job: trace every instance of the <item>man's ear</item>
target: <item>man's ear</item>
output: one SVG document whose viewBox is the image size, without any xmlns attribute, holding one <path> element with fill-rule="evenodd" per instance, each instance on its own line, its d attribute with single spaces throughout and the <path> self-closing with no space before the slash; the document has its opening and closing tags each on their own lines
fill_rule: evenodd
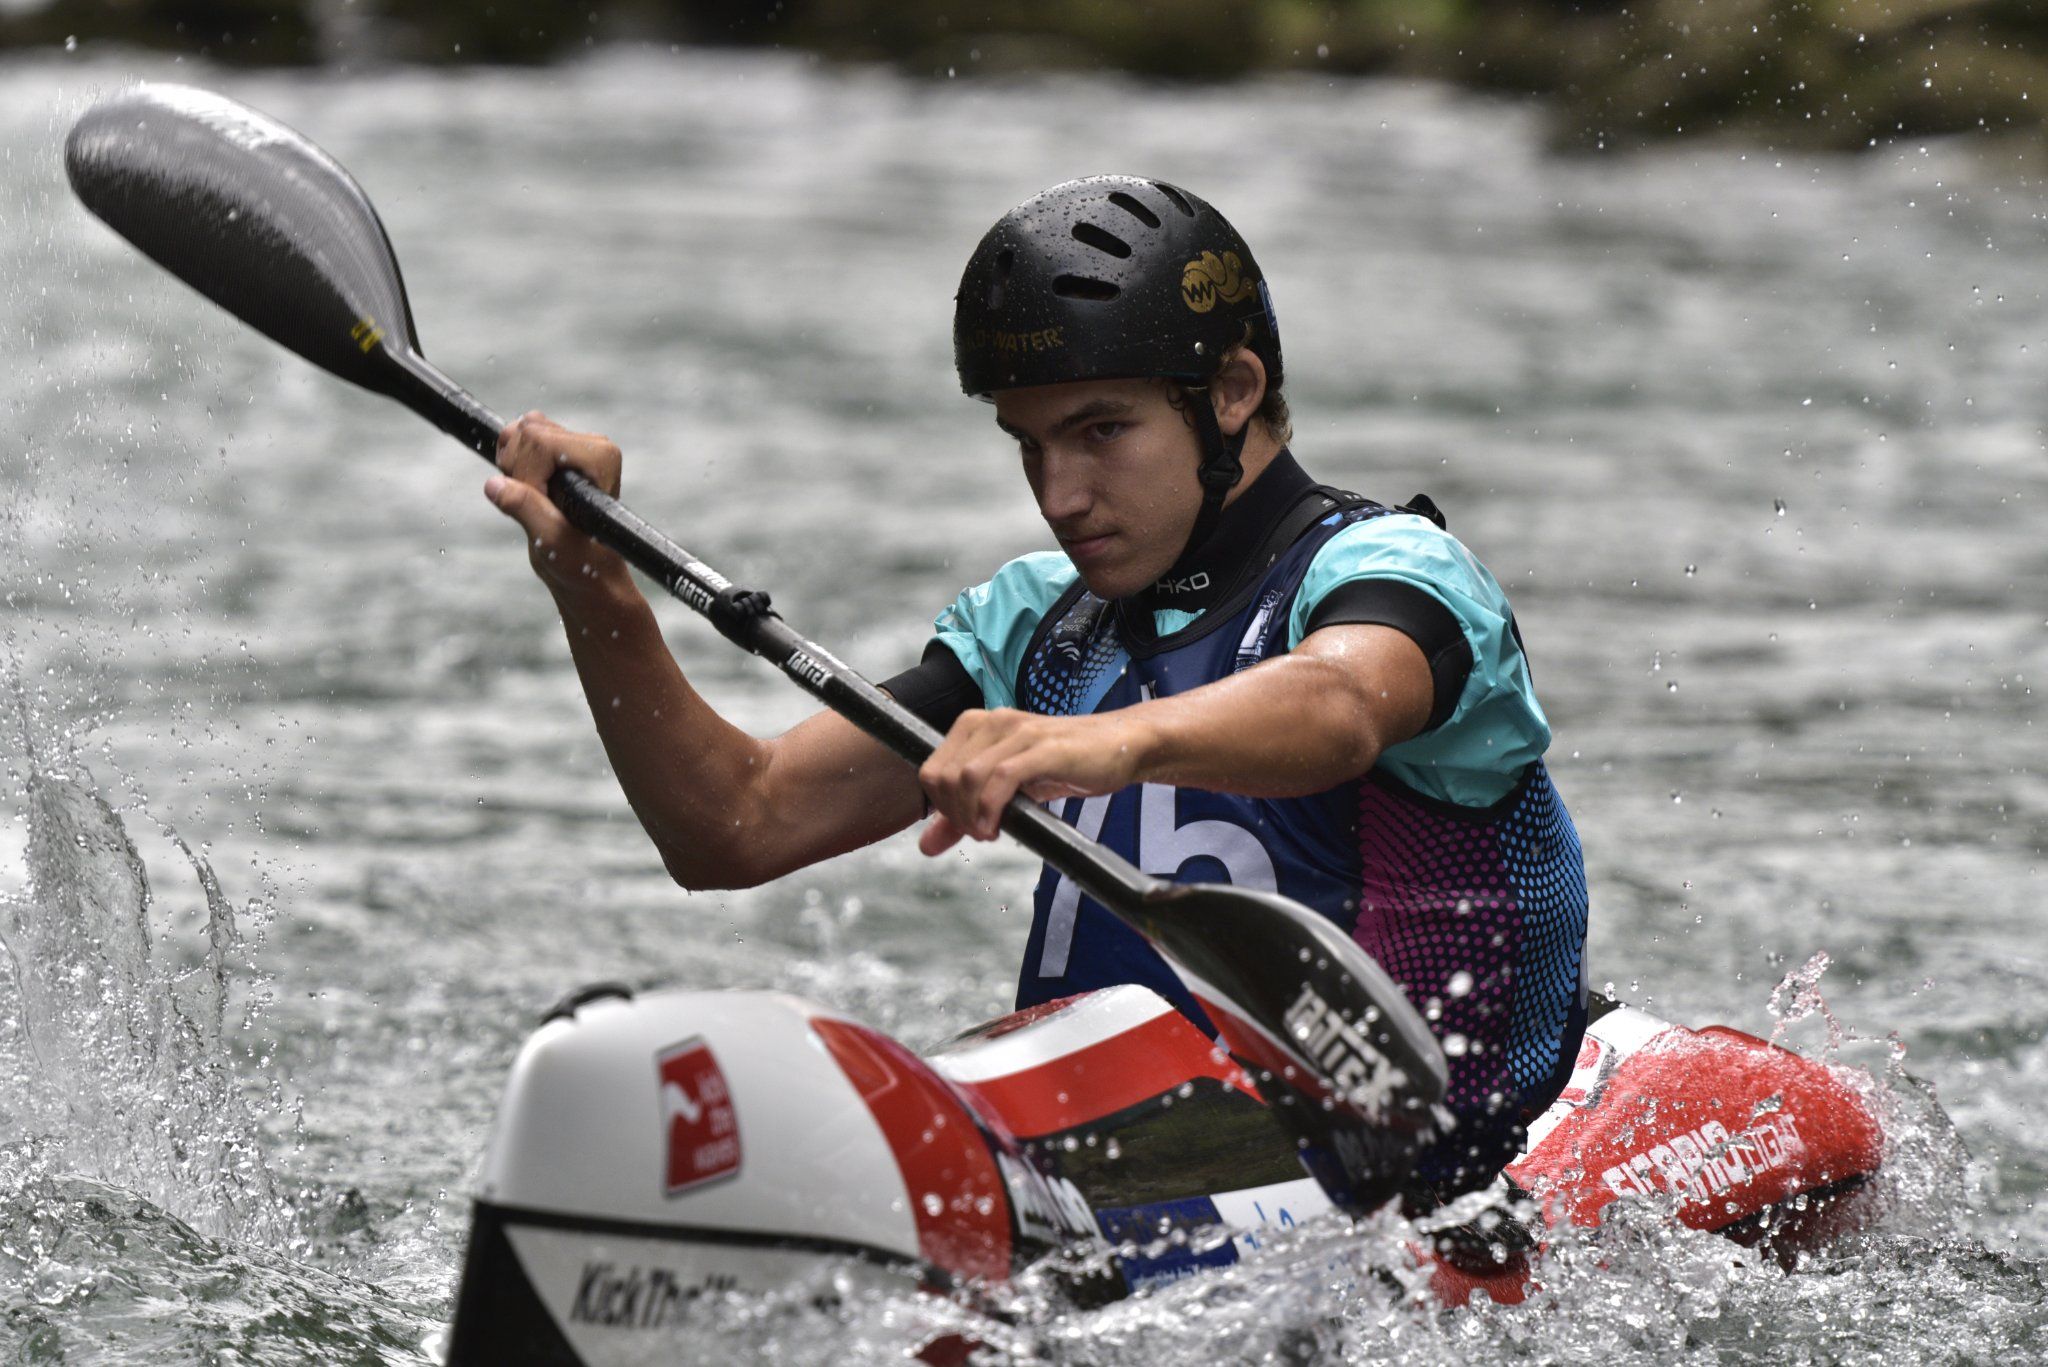
<svg viewBox="0 0 2048 1367">
<path fill-rule="evenodd" d="M 1234 437 L 1252 420 L 1264 399 L 1267 383 L 1267 373 L 1262 361 L 1249 347 L 1240 346 L 1229 354 L 1209 385 L 1210 400 L 1214 406 L 1221 432 Z"/>
</svg>

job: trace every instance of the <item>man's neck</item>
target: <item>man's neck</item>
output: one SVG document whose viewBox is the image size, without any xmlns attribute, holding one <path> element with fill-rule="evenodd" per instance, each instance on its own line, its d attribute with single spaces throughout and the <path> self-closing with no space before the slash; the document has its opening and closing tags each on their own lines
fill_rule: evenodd
<svg viewBox="0 0 2048 1367">
<path fill-rule="evenodd" d="M 1247 476 L 1232 492 L 1211 535 L 1199 546 L 1189 548 L 1163 577 L 1133 597 L 1144 609 L 1204 610 L 1225 597 L 1238 582 L 1248 564 L 1266 542 L 1275 524 L 1315 483 L 1284 448 L 1269 442 L 1256 467 L 1247 460 Z"/>
<path fill-rule="evenodd" d="M 1239 462 L 1243 470 L 1243 475 L 1239 482 L 1225 497 L 1224 505 L 1226 509 L 1250 490 L 1269 466 L 1288 449 L 1276 440 L 1261 420 L 1254 418 L 1252 422 L 1253 428 L 1239 454 Z"/>
</svg>

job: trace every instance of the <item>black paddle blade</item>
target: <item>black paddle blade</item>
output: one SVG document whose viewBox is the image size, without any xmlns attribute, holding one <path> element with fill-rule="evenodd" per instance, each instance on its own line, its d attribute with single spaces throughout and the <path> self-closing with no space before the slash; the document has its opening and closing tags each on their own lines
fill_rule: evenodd
<svg viewBox="0 0 2048 1367">
<path fill-rule="evenodd" d="M 1399 988 L 1363 950 L 1325 918 L 1277 894 L 1221 885 L 1165 885 L 1142 901 L 1135 918 L 1145 934 L 1164 952 L 1220 1031 L 1232 1054 L 1252 1071 L 1280 1123 L 1299 1143 L 1304 1164 L 1339 1205 L 1360 1214 L 1377 1208 L 1402 1191 L 1421 1145 L 1431 1141 L 1447 1121 L 1441 1107 L 1448 1085 L 1448 1064 L 1429 1028 Z"/>
<path fill-rule="evenodd" d="M 82 115 L 66 140 L 65 163 L 72 188 L 87 208 L 152 259 L 234 315 L 325 370 L 378 393 L 397 396 L 406 382 L 399 357 L 417 355 L 417 340 L 396 258 L 378 216 L 361 188 L 339 164 L 295 131 L 237 102 L 194 87 L 146 83 L 105 99 Z"/>
</svg>

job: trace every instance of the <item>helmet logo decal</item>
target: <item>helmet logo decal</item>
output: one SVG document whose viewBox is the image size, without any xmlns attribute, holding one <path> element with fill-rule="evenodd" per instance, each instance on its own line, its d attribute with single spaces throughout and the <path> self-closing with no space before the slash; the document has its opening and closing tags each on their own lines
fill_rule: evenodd
<svg viewBox="0 0 2048 1367">
<path fill-rule="evenodd" d="M 1060 348 L 1065 344 L 1064 327 L 1048 327 L 1031 331 L 1006 331 L 983 328 L 977 329 L 966 339 L 968 345 L 974 348 L 1009 353 L 1029 351 L 1037 352 Z"/>
<path fill-rule="evenodd" d="M 1257 280 L 1244 277 L 1241 259 L 1235 251 L 1227 251 L 1219 255 L 1212 251 L 1205 251 L 1197 258 L 1188 262 L 1182 271 L 1181 290 L 1183 300 L 1193 312 L 1208 313 L 1219 300 L 1227 304 L 1236 304 L 1250 297 L 1257 286 Z"/>
<path fill-rule="evenodd" d="M 703 1037 L 695 1037 L 661 1051 L 657 1056 L 659 1105 L 666 1158 L 665 1191 L 670 1198 L 709 1182 L 738 1173 L 742 1160 L 736 1112 L 722 1071 Z"/>
</svg>

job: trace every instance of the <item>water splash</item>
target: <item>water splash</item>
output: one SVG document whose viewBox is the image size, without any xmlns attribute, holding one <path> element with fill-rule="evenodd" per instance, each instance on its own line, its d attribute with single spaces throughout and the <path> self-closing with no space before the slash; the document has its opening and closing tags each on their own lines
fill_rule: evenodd
<svg viewBox="0 0 2048 1367">
<path fill-rule="evenodd" d="M 152 943 L 152 892 L 143 857 L 66 734 L 51 734 L 16 687 L 18 756 L 12 777 L 27 809 L 26 890 L 0 899 L 0 939 L 8 970 L 0 991 L 11 998 L 0 1035 L 0 1064 L 8 1083 L 0 1116 L 10 1134 L 27 1136 L 49 1169 L 105 1181 L 138 1194 L 212 1235 L 276 1243 L 284 1233 L 284 1213 L 228 1038 L 230 966 L 244 948 L 236 913 L 206 860 L 173 834 L 170 839 L 192 870 L 204 902 L 204 941 L 191 968 L 178 968 L 176 946 Z"/>
<path fill-rule="evenodd" d="M 1816 952 L 1799 968 L 1787 973 L 1771 993 L 1767 1009 L 1775 1021 L 1770 1042 L 1778 1044 L 1790 1028 L 1799 1021 L 1816 1016 L 1826 1023 L 1826 1041 L 1821 1057 L 1831 1057 L 1838 1053 L 1848 1036 L 1819 989 L 1820 981 L 1832 963 L 1832 956 L 1823 949 Z"/>
<path fill-rule="evenodd" d="M 228 1362 L 292 1367 L 311 1362 L 395 1363 L 421 1360 L 416 1346 L 426 1325 L 393 1313 L 388 1298 L 357 1282 L 296 1263 L 272 1249 L 208 1237 L 129 1190 L 83 1177 L 51 1175 L 18 1147 L 0 1154 L 0 1280 L 9 1308 L 0 1332 L 11 1361 L 143 1364 Z"/>
<path fill-rule="evenodd" d="M 1829 1006 L 1820 984 L 1833 962 L 1827 951 L 1817 951 L 1800 967 L 1788 972 L 1770 994 L 1774 1044 L 1799 1022 L 1817 1018 L 1825 1024 L 1825 1039 L 1815 1055 L 1861 1098 L 1878 1120 L 1884 1137 L 1884 1160 L 1870 1191 L 1864 1194 L 1872 1208 L 1870 1237 L 1846 1242 L 1829 1253 L 1835 1259 L 1890 1241 L 1953 1243 L 1984 1203 L 1988 1170 L 1973 1161 L 1967 1145 L 1942 1106 L 1935 1085 L 1907 1070 L 1907 1047 L 1895 1030 L 1877 1038 L 1846 1027 Z"/>
</svg>

